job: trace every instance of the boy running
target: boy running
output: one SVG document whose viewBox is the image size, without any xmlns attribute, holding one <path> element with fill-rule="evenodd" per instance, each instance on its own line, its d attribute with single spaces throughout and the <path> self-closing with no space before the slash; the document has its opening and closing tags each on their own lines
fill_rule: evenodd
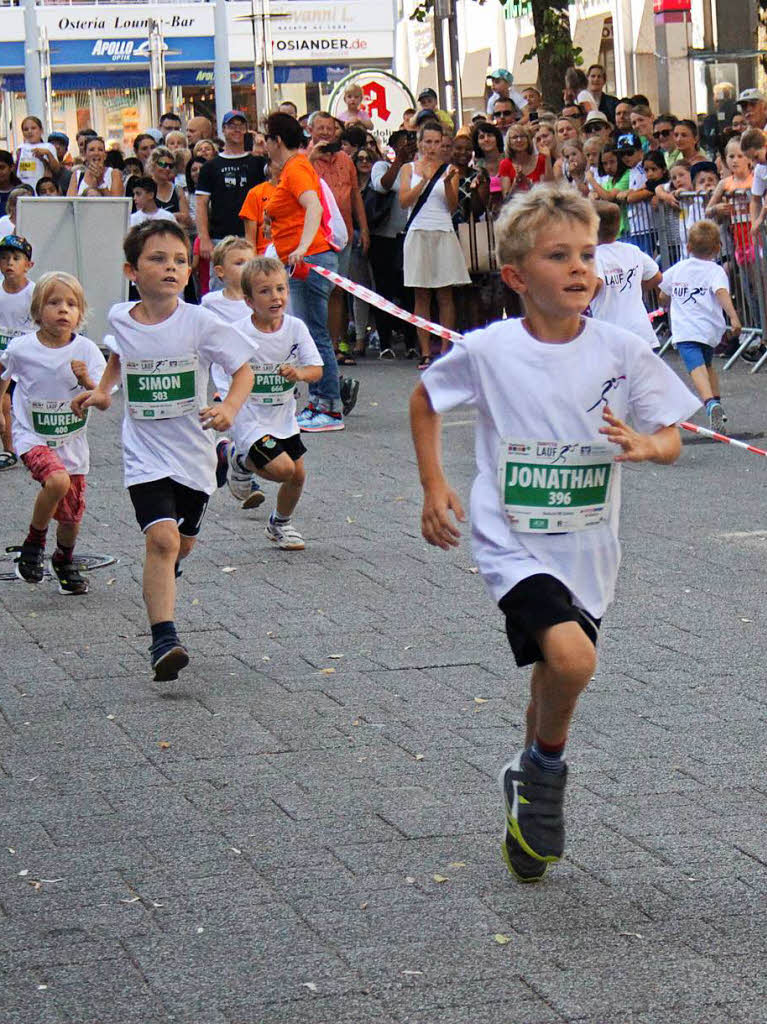
<svg viewBox="0 0 767 1024">
<path fill-rule="evenodd" d="M 3 280 L 0 290 L 0 360 L 13 337 L 30 332 L 34 326 L 30 314 L 30 309 L 34 285 L 28 278 L 29 271 L 33 266 L 31 245 L 24 237 L 13 234 L 0 238 L 0 270 Z M 18 457 L 14 449 L 11 431 L 11 399 L 15 385 L 11 380 L 0 404 L 0 410 L 5 424 L 2 430 L 2 451 L 0 455 L 0 470 L 10 469 L 18 465 Z"/>
<path fill-rule="evenodd" d="M 57 545 L 50 562 L 51 574 L 58 580 L 59 592 L 65 595 L 85 595 L 89 586 L 73 562 L 74 548 L 85 509 L 86 476 L 89 469 L 89 450 L 84 419 L 74 415 L 70 408 L 73 393 L 80 388 L 92 388 L 106 365 L 96 343 L 77 333 L 87 310 L 81 284 L 69 274 L 55 272 L 44 275 L 34 288 L 29 314 L 39 330 L 14 338 L 4 352 L 0 353 L 0 395 L 4 395 L 10 378 L 16 381 L 12 407 L 13 439 L 27 469 L 40 485 L 26 539 L 20 547 L 7 549 L 20 552 L 16 562 L 16 575 L 27 583 L 36 584 L 43 580 L 46 537 L 51 518 L 57 520 Z"/>
<path fill-rule="evenodd" d="M 503 852 L 508 868 L 522 881 L 536 881 L 564 852 L 565 745 L 578 697 L 594 673 L 599 623 L 613 597 L 620 555 L 618 536 L 621 461 L 673 463 L 682 448 L 676 423 L 694 412 L 699 402 L 636 334 L 581 316 L 594 290 L 597 217 L 590 202 L 566 187 L 541 185 L 511 201 L 499 218 L 496 237 L 503 281 L 524 298 L 525 317 L 502 321 L 466 336 L 424 374 L 411 399 L 411 422 L 424 496 L 422 531 L 427 541 L 446 550 L 459 543 L 459 532 L 448 513 L 464 521 L 461 502 L 444 475 L 440 455 L 440 414 L 463 403 L 477 407 L 476 453 L 478 472 L 471 494 L 472 550 L 488 589 L 505 615 L 507 635 L 518 666 L 533 664 L 525 749 L 501 770 L 506 818 Z"/>
<path fill-rule="evenodd" d="M 111 355 L 97 388 L 77 397 L 71 404 L 77 414 L 92 406 L 104 410 L 110 406 L 112 389 L 122 378 L 125 403 L 123 426 L 124 480 L 147 545 L 142 588 L 152 633 L 151 662 L 155 681 L 174 680 L 190 659 L 179 639 L 174 621 L 175 579 L 179 561 L 192 551 L 211 494 L 215 491 L 216 446 L 209 430 L 227 430 L 254 383 L 248 361 L 255 355 L 255 345 L 230 325 L 225 325 L 209 311 L 179 300 L 190 274 L 189 242 L 183 229 L 170 221 L 149 221 L 130 230 L 124 241 L 125 271 L 140 293 L 140 302 L 114 305 L 109 315 Z M 207 382 L 211 363 L 218 362 L 232 377 L 229 393 L 222 402 L 207 406 Z"/>
<path fill-rule="evenodd" d="M 305 451 L 296 417 L 295 385 L 301 380 L 310 383 L 320 379 L 323 372 L 323 361 L 303 321 L 286 313 L 288 298 L 288 278 L 284 266 L 276 258 L 256 257 L 247 263 L 242 273 L 242 287 L 251 315 L 236 325 L 241 332 L 253 340 L 258 350 L 257 362 L 253 360 L 254 380 L 252 393 L 237 415 L 232 432 L 233 442 L 221 441 L 218 446 L 219 465 L 228 466 L 230 475 L 243 484 L 254 471 L 262 477 L 280 484 L 274 510 L 265 529 L 266 536 L 284 550 L 303 550 L 306 543 L 290 521 L 305 483 L 304 455 Z"/>
<path fill-rule="evenodd" d="M 252 245 L 243 238 L 230 235 L 221 240 L 213 249 L 211 260 L 215 275 L 223 283 L 223 289 L 208 292 L 202 297 L 201 305 L 209 309 L 226 323 L 235 323 L 249 317 L 250 309 L 244 298 L 241 280 L 243 268 L 255 255 Z M 239 500 L 243 509 L 255 509 L 265 501 L 265 494 L 251 473 L 244 477 L 242 473 L 233 470 L 228 473 L 228 485 L 233 496 Z M 230 383 L 229 375 L 219 366 L 215 364 L 210 369 L 215 389 L 214 400 L 218 401 L 227 394 Z M 227 475 L 226 467 L 221 467 L 217 477 L 220 487 Z"/>
<path fill-rule="evenodd" d="M 690 228 L 687 245 L 690 256 L 670 267 L 663 275 L 660 293 L 661 305 L 670 308 L 672 343 L 681 357 L 705 408 L 711 430 L 721 432 L 726 419 L 721 401 L 718 376 L 713 366 L 714 350 L 722 341 L 726 326 L 724 316 L 726 312 L 730 322 L 730 335 L 733 339 L 740 334 L 741 324 L 730 294 L 729 280 L 723 268 L 715 262 L 721 247 L 719 227 L 712 221 L 700 220 Z"/>
</svg>

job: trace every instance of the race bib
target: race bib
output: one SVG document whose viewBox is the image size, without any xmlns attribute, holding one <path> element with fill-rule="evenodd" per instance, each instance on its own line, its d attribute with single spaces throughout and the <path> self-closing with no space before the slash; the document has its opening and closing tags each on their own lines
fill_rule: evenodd
<svg viewBox="0 0 767 1024">
<path fill-rule="evenodd" d="M 5 327 L 0 327 L 0 352 L 4 352 L 7 348 L 9 343 L 15 337 L 20 336 L 21 331 Z"/>
<path fill-rule="evenodd" d="M 68 400 L 38 400 L 29 402 L 29 409 L 33 430 L 49 448 L 56 448 L 68 442 L 76 435 L 85 430 L 87 423 L 87 414 L 84 420 L 73 413 Z"/>
<path fill-rule="evenodd" d="M 277 406 L 288 402 L 296 385 L 295 381 L 289 381 L 278 372 L 280 366 L 286 363 L 270 364 L 261 364 L 251 363 L 251 368 L 254 373 L 254 383 L 251 390 L 250 400 L 260 405 Z"/>
<path fill-rule="evenodd" d="M 609 519 L 615 473 L 614 446 L 601 442 L 517 441 L 508 440 L 500 442 L 498 476 L 501 500 L 512 530 L 518 532 L 560 533 L 580 530 L 599 525 Z"/>
<path fill-rule="evenodd" d="M 133 418 L 145 420 L 174 418 L 197 412 L 199 407 L 197 392 L 198 359 L 196 355 L 172 358 L 125 361 L 124 366 L 124 387 L 129 413 Z"/>
<path fill-rule="evenodd" d="M 34 174 L 37 169 L 37 160 L 33 156 L 32 158 L 20 159 L 18 167 L 20 173 Z"/>
</svg>

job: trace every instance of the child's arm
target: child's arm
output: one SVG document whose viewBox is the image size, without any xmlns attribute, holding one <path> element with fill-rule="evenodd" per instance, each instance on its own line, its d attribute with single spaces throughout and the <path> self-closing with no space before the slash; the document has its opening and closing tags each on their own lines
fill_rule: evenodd
<svg viewBox="0 0 767 1024">
<path fill-rule="evenodd" d="M 424 495 L 422 518 L 422 533 L 427 542 L 446 550 L 459 544 L 460 532 L 453 523 L 448 513 L 451 508 L 458 522 L 465 522 L 465 517 L 458 494 L 448 485 L 441 464 L 441 417 L 433 410 L 426 388 L 419 382 L 410 398 L 410 411 L 411 429 Z"/>
<path fill-rule="evenodd" d="M 2 411 L 2 401 L 7 391 L 7 390 L 11 380 L 4 380 L 0 377 L 0 433 L 5 430 L 6 425 L 4 415 Z M 0 373 L 5 372 L 5 367 L 0 363 Z"/>
<path fill-rule="evenodd" d="M 661 464 L 671 464 L 677 459 L 681 451 L 681 441 L 679 430 L 675 425 L 663 427 L 651 434 L 641 434 L 613 415 L 608 405 L 604 407 L 603 418 L 607 425 L 600 428 L 600 433 L 605 434 L 610 442 L 618 445 L 623 449 L 623 453 L 615 457 L 616 462 L 633 462 L 650 461 Z"/>
<path fill-rule="evenodd" d="M 89 375 L 86 363 L 82 360 L 71 360 L 70 366 L 78 384 L 85 389 L 94 390 L 96 386 Z"/>
<path fill-rule="evenodd" d="M 626 196 L 626 202 L 629 204 L 635 204 L 652 198 L 653 193 L 645 188 L 639 188 L 637 189 L 629 190 Z"/>
<path fill-rule="evenodd" d="M 279 367 L 278 371 L 286 380 L 296 382 L 303 381 L 309 383 L 315 382 L 321 379 L 324 371 L 323 366 L 312 365 L 304 366 L 298 366 L 289 363 L 285 363 Z"/>
<path fill-rule="evenodd" d="M 670 296 L 661 290 L 659 292 L 659 300 L 660 304 L 664 309 L 668 309 L 670 305 L 671 300 Z"/>
<path fill-rule="evenodd" d="M 237 414 L 250 393 L 253 385 L 254 375 L 248 362 L 241 365 L 232 375 L 230 387 L 226 398 L 221 402 L 216 402 L 200 411 L 199 416 L 204 429 L 214 429 L 218 431 L 222 431 L 230 429 Z"/>
<path fill-rule="evenodd" d="M 761 225 L 767 209 L 764 205 L 762 196 L 757 196 L 752 193 L 750 200 L 750 206 L 751 228 L 752 232 L 756 232 Z"/>
<path fill-rule="evenodd" d="M 70 404 L 72 411 L 80 417 L 84 419 L 84 410 L 92 407 L 104 411 L 110 407 L 112 389 L 120 382 L 121 370 L 119 356 L 115 353 L 111 353 L 98 385 L 93 389 L 84 391 L 74 398 Z"/>
<path fill-rule="evenodd" d="M 729 292 L 726 288 L 720 288 L 715 293 L 717 300 L 722 307 L 729 320 L 731 329 L 732 335 L 736 336 L 740 334 L 742 326 L 738 315 Z"/>
<path fill-rule="evenodd" d="M 651 291 L 658 287 L 662 280 L 663 275 L 660 271 L 653 276 L 653 277 L 643 280 L 642 285 L 643 291 Z"/>
</svg>

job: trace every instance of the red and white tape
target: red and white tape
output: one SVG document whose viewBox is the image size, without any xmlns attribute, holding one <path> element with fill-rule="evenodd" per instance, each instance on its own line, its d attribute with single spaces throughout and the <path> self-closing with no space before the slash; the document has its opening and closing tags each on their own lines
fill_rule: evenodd
<svg viewBox="0 0 767 1024">
<path fill-rule="evenodd" d="M 312 270 L 325 277 L 341 288 L 400 319 L 422 328 L 439 337 L 452 341 L 461 340 L 463 335 L 408 312 L 373 291 L 330 270 L 313 264 L 309 264 Z M 690 432 L 709 437 L 717 441 L 728 444 L 758 455 L 767 457 L 767 451 L 688 422 L 681 422 L 680 427 Z M 666 311 L 659 308 L 650 314 L 651 319 Z"/>
<path fill-rule="evenodd" d="M 313 264 L 309 264 L 312 270 L 331 281 L 338 286 L 384 311 L 408 323 L 426 330 L 435 335 L 446 340 L 453 341 L 461 340 L 463 335 L 418 316 L 403 309 L 369 289 L 338 274 L 323 267 Z"/>
</svg>

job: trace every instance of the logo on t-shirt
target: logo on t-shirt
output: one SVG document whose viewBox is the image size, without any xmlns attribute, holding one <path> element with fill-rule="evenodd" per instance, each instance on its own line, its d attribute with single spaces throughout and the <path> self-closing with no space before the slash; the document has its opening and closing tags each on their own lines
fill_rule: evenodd
<svg viewBox="0 0 767 1024">
<path fill-rule="evenodd" d="M 707 289 L 703 287 L 699 287 L 695 288 L 689 289 L 689 294 L 683 299 L 682 304 L 686 304 L 691 302 L 697 306 L 697 296 L 706 294 Z M 680 287 L 679 291 L 675 290 L 675 294 L 680 298 L 688 292 L 688 287 L 685 285 Z"/>
<path fill-rule="evenodd" d="M 602 385 L 602 393 L 595 403 L 585 411 L 591 411 L 601 405 L 608 405 L 607 395 L 613 390 L 618 388 L 621 381 L 627 380 L 625 375 L 608 379 Z"/>
</svg>

